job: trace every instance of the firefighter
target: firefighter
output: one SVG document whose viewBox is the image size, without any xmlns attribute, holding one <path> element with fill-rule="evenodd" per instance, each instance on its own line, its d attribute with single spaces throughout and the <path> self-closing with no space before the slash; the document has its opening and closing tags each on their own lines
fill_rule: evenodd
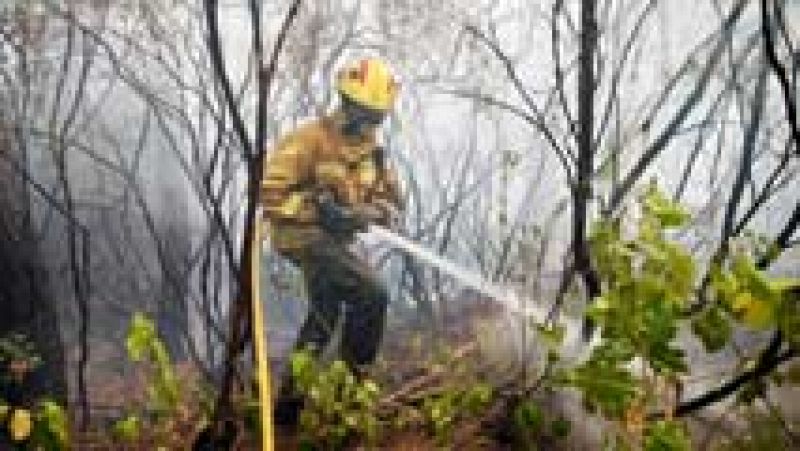
<svg viewBox="0 0 800 451">
<path fill-rule="evenodd" d="M 388 226 L 396 220 L 402 205 L 396 173 L 387 165 L 384 149 L 376 143 L 376 131 L 391 109 L 397 94 L 397 86 L 387 66 L 377 59 L 364 59 L 346 67 L 337 74 L 336 88 L 340 96 L 340 105 L 333 113 L 302 126 L 281 140 L 266 159 L 262 184 L 262 201 L 265 217 L 269 222 L 272 248 L 302 269 L 309 296 L 309 311 L 295 344 L 295 350 L 309 348 L 317 355 L 327 346 L 334 328 L 341 317 L 342 333 L 339 351 L 341 357 L 357 375 L 365 365 L 374 361 L 383 331 L 388 300 L 387 291 L 367 263 L 352 251 L 351 246 L 357 233 L 365 230 L 372 223 Z M 276 422 L 293 423 L 299 406 L 293 402 L 291 375 L 286 375 L 276 410 Z"/>
</svg>

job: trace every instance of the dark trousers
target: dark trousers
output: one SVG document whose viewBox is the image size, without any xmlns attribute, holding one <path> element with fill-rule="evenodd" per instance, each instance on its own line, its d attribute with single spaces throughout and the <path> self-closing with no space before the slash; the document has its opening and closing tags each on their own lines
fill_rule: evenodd
<svg viewBox="0 0 800 451">
<path fill-rule="evenodd" d="M 327 346 L 338 322 L 342 320 L 342 333 L 339 355 L 351 369 L 374 362 L 383 333 L 388 302 L 388 293 L 370 266 L 366 262 L 351 251 L 345 241 L 328 237 L 324 237 L 312 243 L 304 253 L 299 263 L 302 268 L 309 296 L 309 311 L 295 344 L 295 350 L 311 347 L 317 355 Z"/>
</svg>

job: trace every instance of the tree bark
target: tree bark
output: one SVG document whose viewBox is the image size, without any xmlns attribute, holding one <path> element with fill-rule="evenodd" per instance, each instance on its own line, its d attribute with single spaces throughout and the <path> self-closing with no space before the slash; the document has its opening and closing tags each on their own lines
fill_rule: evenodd
<svg viewBox="0 0 800 451">
<path fill-rule="evenodd" d="M 578 117 L 579 126 L 578 135 L 578 153 L 576 182 L 572 189 L 573 206 L 572 225 L 572 246 L 574 254 L 574 269 L 583 278 L 589 302 L 600 294 L 600 283 L 591 263 L 589 245 L 587 239 L 588 206 L 592 193 L 592 176 L 594 164 L 594 148 L 593 144 L 594 128 L 594 107 L 595 79 L 594 66 L 597 41 L 596 0 L 583 0 L 581 12 L 580 63 L 578 86 L 579 94 Z"/>
</svg>

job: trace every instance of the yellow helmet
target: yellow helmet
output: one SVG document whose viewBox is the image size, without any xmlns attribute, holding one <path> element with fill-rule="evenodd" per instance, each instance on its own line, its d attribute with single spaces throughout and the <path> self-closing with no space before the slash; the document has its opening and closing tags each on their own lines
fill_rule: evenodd
<svg viewBox="0 0 800 451">
<path fill-rule="evenodd" d="M 359 105 L 375 110 L 384 111 L 391 109 L 396 98 L 398 87 L 387 65 L 378 59 L 364 59 L 344 68 L 338 73 L 336 87 L 340 93 Z"/>
</svg>

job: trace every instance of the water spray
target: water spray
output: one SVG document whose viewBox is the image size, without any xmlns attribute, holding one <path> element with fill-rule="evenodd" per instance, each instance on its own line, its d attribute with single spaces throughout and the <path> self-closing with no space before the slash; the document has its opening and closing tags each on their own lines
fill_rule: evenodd
<svg viewBox="0 0 800 451">
<path fill-rule="evenodd" d="M 546 307 L 535 302 L 525 302 L 523 307 L 522 300 L 514 289 L 493 283 L 481 275 L 460 266 L 454 262 L 415 242 L 386 228 L 372 224 L 368 231 L 371 237 L 393 248 L 401 251 L 413 257 L 423 263 L 436 268 L 454 279 L 463 285 L 471 288 L 488 297 L 500 302 L 504 307 L 507 314 L 517 317 L 521 316 L 535 324 L 544 328 L 549 312 Z M 583 342 L 582 333 L 583 322 L 582 318 L 566 317 L 562 315 L 560 322 L 565 328 L 564 351 L 574 359 L 583 359 L 599 340 L 599 330 L 596 330 L 588 345 Z"/>
</svg>

